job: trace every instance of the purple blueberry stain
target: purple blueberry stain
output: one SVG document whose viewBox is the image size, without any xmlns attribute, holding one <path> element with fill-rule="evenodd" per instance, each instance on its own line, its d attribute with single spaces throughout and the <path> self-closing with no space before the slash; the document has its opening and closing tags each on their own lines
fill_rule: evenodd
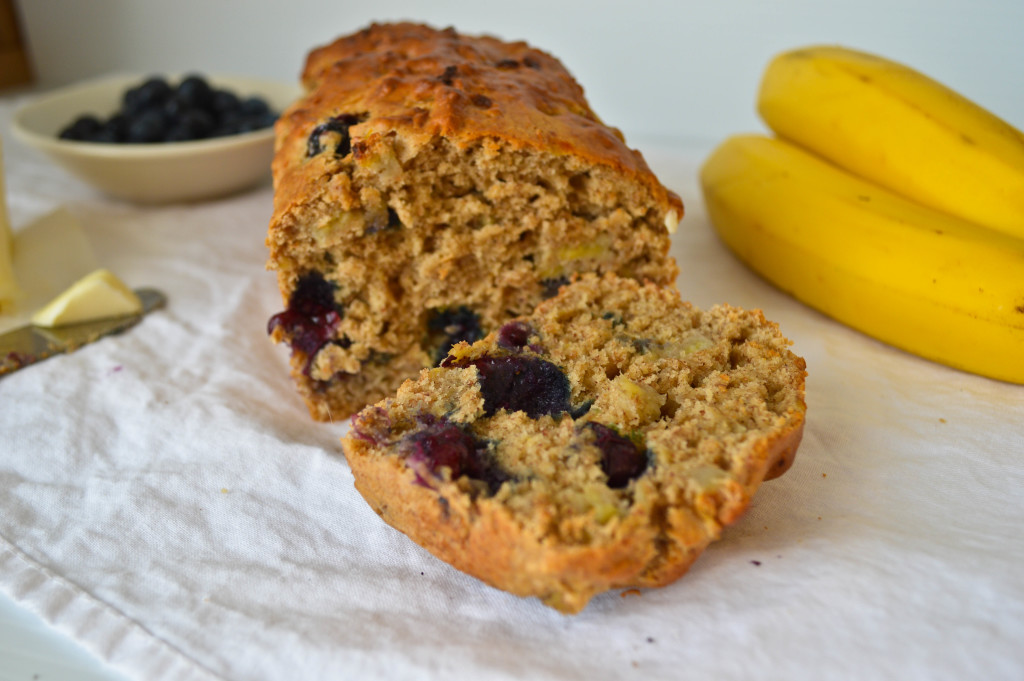
<svg viewBox="0 0 1024 681">
<path fill-rule="evenodd" d="M 453 367 L 475 366 L 479 374 L 479 382 L 484 402 L 485 416 L 492 416 L 502 409 L 512 412 L 523 411 L 531 418 L 538 418 L 543 415 L 553 415 L 571 411 L 570 397 L 571 393 L 569 381 L 562 369 L 549 361 L 526 355 L 493 356 L 486 355 L 473 359 L 464 359 L 453 361 L 449 357 L 440 366 Z"/>
<path fill-rule="evenodd" d="M 271 317 L 268 323 L 268 333 L 272 333 L 277 329 L 281 329 L 288 338 L 292 351 L 302 353 L 307 359 L 305 372 L 308 373 L 313 359 L 319 350 L 332 341 L 335 331 L 343 316 L 343 310 L 334 298 L 334 287 L 318 272 L 313 271 L 301 276 L 290 296 L 287 309 Z M 335 342 L 342 347 L 348 347 L 351 343 L 346 337 Z"/>
<path fill-rule="evenodd" d="M 434 364 L 439 365 L 445 358 L 452 346 L 462 341 L 472 343 L 482 338 L 484 335 L 479 316 L 465 305 L 434 309 L 427 321 L 428 333 L 427 345 L 434 348 Z"/>
<path fill-rule="evenodd" d="M 428 472 L 438 476 L 441 469 L 447 467 L 450 471 L 452 479 L 456 479 L 462 475 L 464 464 L 475 454 L 476 442 L 472 437 L 457 427 L 445 425 L 416 432 L 408 438 L 407 445 L 409 452 L 407 459 L 410 466 L 417 470 L 417 481 L 426 484 L 422 474 Z"/>
<path fill-rule="evenodd" d="M 611 427 L 595 422 L 589 422 L 584 425 L 594 433 L 594 444 L 602 453 L 601 468 L 608 478 L 607 483 L 610 488 L 625 488 L 630 481 L 638 477 L 647 469 L 647 454 L 636 446 L 633 441 L 619 434 Z"/>
<path fill-rule="evenodd" d="M 352 437 L 374 446 L 380 446 L 383 441 L 380 436 L 381 432 L 388 433 L 392 430 L 392 421 L 387 411 L 379 406 L 375 405 L 355 414 L 350 419 Z"/>
<path fill-rule="evenodd" d="M 400 446 L 406 452 L 406 463 L 415 472 L 417 484 L 432 488 L 431 480 L 440 477 L 442 468 L 449 468 L 451 481 L 464 475 L 485 483 L 492 494 L 510 477 L 496 465 L 489 456 L 487 444 L 479 440 L 458 425 L 443 417 L 423 415 L 419 418 L 420 428 L 404 438 Z"/>
<path fill-rule="evenodd" d="M 500 327 L 497 338 L 497 346 L 510 350 L 519 350 L 527 346 L 530 337 L 534 332 L 533 328 L 526 322 L 517 320 L 507 323 Z"/>
</svg>

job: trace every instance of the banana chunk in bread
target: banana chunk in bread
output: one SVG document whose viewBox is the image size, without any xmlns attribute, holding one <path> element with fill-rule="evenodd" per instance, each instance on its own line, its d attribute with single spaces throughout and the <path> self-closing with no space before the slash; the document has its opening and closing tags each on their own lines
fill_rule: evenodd
<svg viewBox="0 0 1024 681">
<path fill-rule="evenodd" d="M 704 548 L 743 513 L 762 480 L 783 474 L 791 464 L 803 432 L 805 361 L 791 352 L 788 340 L 760 313 L 722 305 L 702 311 L 682 301 L 676 291 L 611 275 L 582 275 L 530 315 L 510 320 L 475 344 L 457 343 L 439 367 L 424 370 L 390 397 L 358 413 L 343 445 L 358 490 L 384 520 L 451 565 L 494 586 L 522 596 L 535 596 L 565 614 L 580 611 L 594 595 L 613 588 L 663 586 L 681 577 Z"/>
<path fill-rule="evenodd" d="M 678 268 L 668 255 L 669 235 L 684 212 L 679 197 L 662 186 L 639 153 L 626 147 L 620 132 L 603 124 L 590 109 L 579 86 L 557 59 L 528 45 L 405 23 L 375 25 L 310 52 L 302 76 L 307 93 L 281 116 L 276 127 L 274 212 L 268 229 L 269 267 L 276 270 L 285 310 L 271 318 L 268 329 L 274 340 L 291 346 L 291 374 L 314 419 L 340 419 L 385 396 L 422 368 L 435 365 L 457 341 L 476 341 L 513 316 L 526 314 L 578 272 L 608 272 L 665 285 L 673 284 Z"/>
</svg>

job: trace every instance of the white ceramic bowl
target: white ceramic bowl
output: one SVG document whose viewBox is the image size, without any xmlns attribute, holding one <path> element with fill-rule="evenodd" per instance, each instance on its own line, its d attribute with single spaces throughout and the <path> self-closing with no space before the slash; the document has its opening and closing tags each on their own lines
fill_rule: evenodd
<svg viewBox="0 0 1024 681">
<path fill-rule="evenodd" d="M 72 141 L 57 138 L 59 131 L 80 115 L 90 113 L 105 119 L 118 110 L 125 90 L 143 82 L 149 75 L 131 74 L 111 76 L 52 91 L 22 106 L 15 112 L 12 131 L 19 140 L 41 151 L 76 176 L 111 196 L 139 203 L 189 202 L 218 197 L 248 188 L 269 177 L 274 144 L 272 128 L 230 136 L 194 141 L 147 144 L 112 144 Z M 237 77 L 205 75 L 211 86 L 230 89 L 240 97 L 261 96 L 276 111 L 280 112 L 300 94 L 299 85 Z M 169 76 L 172 83 L 180 76 Z"/>
</svg>

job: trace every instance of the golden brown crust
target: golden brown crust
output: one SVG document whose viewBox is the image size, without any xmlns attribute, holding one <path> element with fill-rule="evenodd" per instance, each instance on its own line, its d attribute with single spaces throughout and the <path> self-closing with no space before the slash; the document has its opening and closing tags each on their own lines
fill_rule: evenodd
<svg viewBox="0 0 1024 681">
<path fill-rule="evenodd" d="M 522 596 L 535 596 L 563 613 L 579 612 L 594 595 L 614 588 L 664 586 L 679 578 L 723 528 L 739 520 L 763 480 L 779 475 L 791 465 L 803 431 L 805 362 L 788 350 L 788 342 L 760 312 L 719 306 L 704 313 L 681 301 L 673 291 L 609 276 L 581 278 L 521 321 L 533 330 L 529 344 L 511 355 L 543 358 L 562 368 L 575 396 L 590 406 L 582 414 L 528 417 L 521 412 L 487 414 L 477 369 L 457 368 L 461 361 L 510 353 L 494 333 L 473 345 L 453 348 L 449 367 L 423 371 L 419 379 L 406 382 L 395 396 L 359 413 L 343 446 L 360 493 L 383 519 L 445 561 L 491 585 Z M 426 478 L 408 462 L 410 437 L 440 418 L 491 444 L 488 452 L 514 475 L 489 494 L 467 475 Z M 614 486 L 594 463 L 602 454 L 588 448 L 587 423 L 602 423 L 644 445 L 651 462 L 624 487 Z"/>
<path fill-rule="evenodd" d="M 442 560 L 490 585 L 520 596 L 537 596 L 548 605 L 564 613 L 578 613 L 594 595 L 611 589 L 633 585 L 658 587 L 680 576 L 708 542 L 706 537 L 697 544 L 688 537 L 686 560 L 672 560 L 669 568 L 655 574 L 653 579 L 642 578 L 649 565 L 657 559 L 658 532 L 641 517 L 624 526 L 621 539 L 610 552 L 607 546 L 559 545 L 543 541 L 523 532 L 521 527 L 499 504 L 485 502 L 465 506 L 458 497 L 448 498 L 415 484 L 407 469 L 381 465 L 362 442 L 347 440 L 346 452 L 359 492 L 384 521 L 401 531 Z"/>
<path fill-rule="evenodd" d="M 365 114 L 368 118 L 350 130 L 354 143 L 381 135 L 395 135 L 401 142 L 406 158 L 439 135 L 463 148 L 485 139 L 514 148 L 530 147 L 539 151 L 576 155 L 588 163 L 610 167 L 647 185 L 658 202 L 670 205 L 681 219 L 684 210 L 680 198 L 660 185 L 639 152 L 627 148 L 619 131 L 603 124 L 590 108 L 578 83 L 557 59 L 522 42 L 507 43 L 488 36 L 464 36 L 452 29 L 438 30 L 414 23 L 376 24 L 310 52 L 301 78 L 309 93 L 286 111 L 277 124 L 278 144 L 274 165 L 275 187 L 275 222 L 296 203 L 309 201 L 317 178 L 293 160 L 302 157 L 310 132 L 328 116 L 349 113 Z"/>
</svg>

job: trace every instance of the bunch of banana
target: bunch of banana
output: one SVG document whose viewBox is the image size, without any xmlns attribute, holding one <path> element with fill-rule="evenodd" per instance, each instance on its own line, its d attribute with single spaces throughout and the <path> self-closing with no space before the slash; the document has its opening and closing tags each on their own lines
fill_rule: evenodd
<svg viewBox="0 0 1024 681">
<path fill-rule="evenodd" d="M 768 66 L 759 98 L 759 112 L 778 137 L 743 135 L 730 138 L 714 151 L 701 170 L 701 183 L 710 218 L 727 247 L 754 270 L 801 301 L 850 326 L 901 349 L 956 368 L 1005 381 L 1024 383 L 1024 134 L 921 74 L 883 59 L 839 48 L 810 48 L 780 55 Z"/>
<path fill-rule="evenodd" d="M 850 171 L 920 203 L 982 225 L 1024 238 L 1024 135 L 988 111 L 919 72 L 879 57 L 838 47 L 819 47 L 783 53 L 770 63 L 763 77 L 757 105 L 762 119 L 779 136 L 801 146 Z"/>
</svg>

